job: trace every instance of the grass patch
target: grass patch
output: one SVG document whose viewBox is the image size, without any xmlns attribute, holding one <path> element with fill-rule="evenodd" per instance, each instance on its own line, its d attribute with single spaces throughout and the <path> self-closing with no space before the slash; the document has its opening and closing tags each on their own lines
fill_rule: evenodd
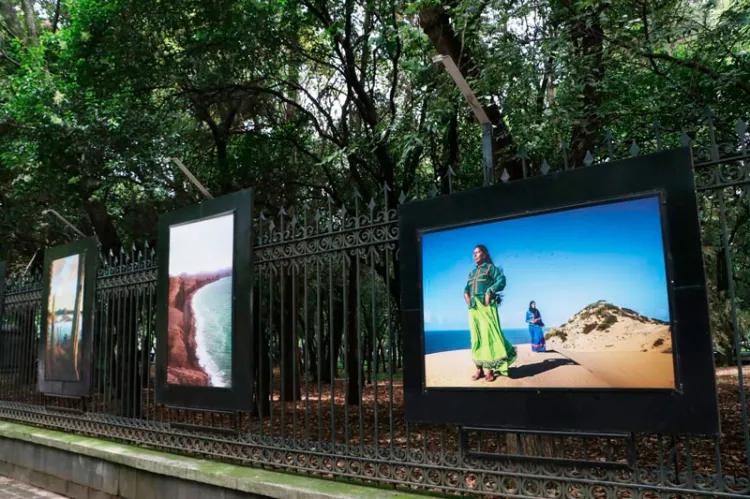
<svg viewBox="0 0 750 499">
<path fill-rule="evenodd" d="M 560 338 L 563 343 L 567 340 L 567 334 L 564 332 L 560 330 L 554 329 L 549 332 L 545 335 L 545 339 L 548 340 L 554 338 Z"/>
<path fill-rule="evenodd" d="M 585 325 L 582 331 L 582 334 L 588 334 L 594 330 L 597 326 L 596 323 L 591 323 Z"/>
<path fill-rule="evenodd" d="M 617 317 L 612 314 L 606 313 L 601 315 L 602 321 L 598 326 L 597 329 L 603 331 L 607 329 L 617 322 Z"/>
</svg>

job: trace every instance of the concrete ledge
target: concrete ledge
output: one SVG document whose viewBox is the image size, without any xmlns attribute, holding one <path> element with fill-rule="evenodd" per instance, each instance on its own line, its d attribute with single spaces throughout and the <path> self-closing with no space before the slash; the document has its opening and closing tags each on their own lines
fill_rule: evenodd
<svg viewBox="0 0 750 499">
<path fill-rule="evenodd" d="M 358 498 L 373 499 L 418 499 L 426 496 L 362 486 L 311 477 L 257 469 L 186 457 L 70 434 L 0 421 L 0 474 L 12 475 L 35 485 L 74 497 L 140 499 L 172 497 L 198 497 L 251 498 L 340 499 Z"/>
</svg>

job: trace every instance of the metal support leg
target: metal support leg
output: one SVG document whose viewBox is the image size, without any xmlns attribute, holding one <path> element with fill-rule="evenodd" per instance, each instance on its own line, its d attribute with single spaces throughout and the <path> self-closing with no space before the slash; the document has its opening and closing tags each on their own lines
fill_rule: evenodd
<svg viewBox="0 0 750 499">
<path fill-rule="evenodd" d="M 485 187 L 494 183 L 494 159 L 492 133 L 492 123 L 484 123 L 482 126 L 482 142 L 483 160 L 484 182 Z"/>
</svg>

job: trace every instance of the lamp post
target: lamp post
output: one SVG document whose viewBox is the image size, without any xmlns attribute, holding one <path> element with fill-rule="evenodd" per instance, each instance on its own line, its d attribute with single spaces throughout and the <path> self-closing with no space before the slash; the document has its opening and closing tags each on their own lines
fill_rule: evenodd
<svg viewBox="0 0 750 499">
<path fill-rule="evenodd" d="M 208 199 L 214 199 L 207 189 L 202 185 L 192 173 L 183 163 L 180 159 L 175 157 L 176 158 L 170 158 L 172 162 L 178 166 L 178 167 L 185 175 L 191 183 L 198 188 L 199 191 Z"/>
<path fill-rule="evenodd" d="M 42 215 L 52 214 L 61 221 L 67 226 L 81 237 L 87 237 L 83 233 L 64 217 L 57 212 L 56 210 L 52 209 L 46 209 L 42 211 Z"/>
<path fill-rule="evenodd" d="M 474 114 L 478 120 L 482 128 L 483 174 L 484 172 L 484 185 L 491 185 L 494 180 L 494 162 L 492 132 L 492 124 L 476 96 L 469 86 L 458 67 L 450 56 L 446 55 L 438 55 L 433 58 L 433 62 L 438 63 L 442 63 L 467 101 Z"/>
</svg>

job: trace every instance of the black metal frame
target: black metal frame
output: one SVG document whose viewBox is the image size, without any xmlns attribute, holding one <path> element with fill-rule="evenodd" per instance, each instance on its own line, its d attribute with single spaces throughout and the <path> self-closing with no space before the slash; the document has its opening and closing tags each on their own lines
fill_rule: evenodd
<svg viewBox="0 0 750 499">
<path fill-rule="evenodd" d="M 463 454 L 470 458 L 490 460 L 504 460 L 518 462 L 531 462 L 546 465 L 554 465 L 596 468 L 619 469 L 625 469 L 634 470 L 636 466 L 636 450 L 635 441 L 632 433 L 574 433 L 568 432 L 534 431 L 515 429 L 499 429 L 489 430 L 485 428 L 461 427 L 459 433 L 460 448 Z M 611 460 L 589 459 L 573 459 L 561 457 L 552 457 L 540 455 L 531 455 L 522 452 L 522 434 L 526 436 L 555 437 L 564 438 L 622 440 L 628 449 L 627 462 L 619 462 Z M 519 452 L 515 454 L 486 452 L 469 448 L 469 432 L 476 432 L 483 433 L 488 431 L 497 434 L 508 436 L 515 435 L 519 444 Z"/>
<path fill-rule="evenodd" d="M 402 297 L 402 321 L 404 332 L 404 382 L 406 419 L 413 422 L 454 423 L 478 427 L 535 430 L 569 430 L 604 432 L 655 432 L 695 434 L 717 434 L 719 426 L 707 297 L 690 149 L 684 148 L 628 160 L 535 178 L 526 181 L 488 187 L 422 202 L 403 205 L 399 214 Z M 475 224 L 652 195 L 658 191 L 665 202 L 662 207 L 670 293 L 670 312 L 676 364 L 677 390 L 617 389 L 529 389 L 513 388 L 473 389 L 425 388 L 424 330 L 421 273 L 421 234 L 428 231 Z M 487 201 L 477 204 L 478 197 Z"/>
<path fill-rule="evenodd" d="M 252 233 L 253 199 L 252 190 L 247 189 L 161 216 L 159 220 L 159 264 L 157 297 L 156 403 L 197 409 L 251 411 L 253 407 L 253 369 L 254 349 L 252 316 L 253 312 Z M 167 320 L 168 306 L 170 226 L 183 225 L 234 213 L 234 247 L 232 275 L 233 297 L 232 344 L 232 387 L 228 388 L 171 385 L 167 383 Z"/>
<path fill-rule="evenodd" d="M 6 264 L 4 261 L 0 261 L 0 320 L 4 315 L 4 300 L 5 290 L 6 268 Z M 2 324 L 0 321 L 0 327 Z"/>
<path fill-rule="evenodd" d="M 67 244 L 47 249 L 44 256 L 44 268 L 42 284 L 42 314 L 40 322 L 40 342 L 38 354 L 38 390 L 47 395 L 54 395 L 70 397 L 85 397 L 90 395 L 92 386 L 93 372 L 92 358 L 94 326 L 94 311 L 98 261 L 99 257 L 98 244 L 96 237 L 91 237 Z M 49 305 L 50 267 L 53 261 L 73 255 L 84 255 L 83 273 L 84 271 L 83 308 L 82 312 L 83 322 L 82 333 L 83 337 L 82 346 L 81 379 L 77 381 L 64 381 L 47 379 L 46 372 L 47 325 L 46 312 Z"/>
</svg>

